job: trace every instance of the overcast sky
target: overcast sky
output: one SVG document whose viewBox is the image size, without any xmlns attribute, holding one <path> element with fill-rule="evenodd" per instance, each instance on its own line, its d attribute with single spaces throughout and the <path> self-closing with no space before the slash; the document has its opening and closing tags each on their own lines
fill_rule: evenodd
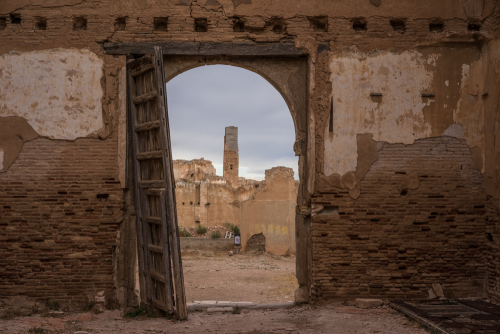
<svg viewBox="0 0 500 334">
<path fill-rule="evenodd" d="M 203 157 L 212 162 L 217 171 L 217 175 L 222 175 L 223 150 L 225 126 L 238 126 L 239 144 L 239 176 L 259 180 L 264 179 L 264 170 L 277 166 L 286 166 L 294 169 L 296 179 L 298 178 L 297 169 L 298 160 L 293 151 L 293 144 L 295 139 L 293 121 L 287 106 L 279 92 L 261 76 L 245 69 L 226 65 L 211 65 L 196 68 L 180 74 L 167 83 L 167 91 L 173 158 L 191 160 Z"/>
</svg>

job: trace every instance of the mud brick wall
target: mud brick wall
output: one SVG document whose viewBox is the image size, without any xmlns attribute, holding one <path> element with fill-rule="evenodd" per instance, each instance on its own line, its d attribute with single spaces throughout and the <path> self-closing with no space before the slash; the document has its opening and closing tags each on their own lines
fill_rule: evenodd
<svg viewBox="0 0 500 334">
<path fill-rule="evenodd" d="M 118 225 L 121 221 L 123 205 L 122 192 L 117 176 L 116 140 L 80 139 L 73 142 L 52 140 L 39 138 L 24 144 L 24 148 L 11 168 L 7 172 L 0 174 L 0 222 L 2 233 L 0 237 L 0 297 L 26 295 L 34 298 L 55 300 L 72 304 L 84 303 L 87 295 L 91 297 L 101 290 L 112 291 L 114 285 L 112 260 L 117 238 Z"/>
<path fill-rule="evenodd" d="M 351 198 L 348 189 L 338 189 L 322 193 L 313 198 L 313 204 L 323 209 L 312 218 L 313 262 L 313 298 L 317 300 L 363 296 L 391 298 L 426 298 L 432 283 L 440 283 L 448 297 L 483 296 L 487 264 L 486 253 L 488 240 L 485 231 L 486 212 L 483 180 L 480 171 L 471 168 L 472 161 L 469 148 L 463 140 L 447 137 L 417 140 L 414 145 L 385 144 L 378 154 L 378 158 L 359 185 L 360 194 L 356 201 Z"/>
</svg>

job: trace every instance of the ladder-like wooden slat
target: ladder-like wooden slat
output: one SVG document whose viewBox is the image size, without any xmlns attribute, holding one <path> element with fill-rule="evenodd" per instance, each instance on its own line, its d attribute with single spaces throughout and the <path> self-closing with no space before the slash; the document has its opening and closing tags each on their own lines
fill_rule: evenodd
<svg viewBox="0 0 500 334">
<path fill-rule="evenodd" d="M 154 69 L 154 64 L 152 63 L 149 63 L 145 64 L 141 64 L 136 67 L 130 71 L 130 73 L 132 77 L 136 77 Z"/>
<path fill-rule="evenodd" d="M 164 75 L 163 58 L 163 54 L 161 48 L 156 46 L 154 49 L 155 58 L 154 56 L 156 78 L 159 97 L 157 101 L 160 114 L 160 121 L 164 126 L 164 131 L 161 131 L 161 137 L 162 141 L 165 145 L 163 161 L 164 165 L 166 188 L 165 196 L 162 196 L 164 200 L 166 221 L 165 232 L 167 236 L 167 240 L 172 240 L 169 244 L 170 255 L 172 262 L 172 272 L 176 302 L 177 314 L 180 319 L 187 319 L 187 310 L 184 283 L 178 228 L 175 198 L 175 183 L 173 167 L 169 125 L 168 117 L 166 88 Z"/>
<path fill-rule="evenodd" d="M 139 186 L 144 189 L 145 188 L 160 188 L 164 186 L 164 181 L 162 180 L 142 180 L 138 182 Z"/>
<path fill-rule="evenodd" d="M 136 229 L 138 248 L 138 260 L 139 272 L 143 274 L 139 276 L 139 282 L 141 293 L 141 302 L 147 303 L 149 287 L 148 281 L 149 279 L 145 269 L 147 261 L 147 252 L 144 246 L 144 234 L 143 236 L 144 225 L 142 219 L 142 197 L 140 188 L 138 182 L 134 182 L 134 197 L 136 213 Z M 135 92 L 135 84 L 134 80 L 130 74 L 130 69 L 127 78 L 128 91 L 127 106 L 129 109 L 129 119 L 131 123 L 128 128 L 132 128 L 134 126 L 135 118 L 136 108 L 132 101 L 133 92 Z M 140 179 L 139 162 L 134 158 L 133 164 L 134 178 L 136 181 Z M 139 151 L 137 139 L 135 134 L 132 135 L 132 155 L 134 156 Z"/>
<path fill-rule="evenodd" d="M 154 224 L 161 225 L 161 222 L 162 218 L 160 217 L 147 217 L 146 220 L 147 224 L 148 223 Z"/>
<path fill-rule="evenodd" d="M 165 304 L 157 299 L 153 298 L 152 301 L 153 304 L 160 309 L 165 310 L 163 311 L 169 312 L 169 310 L 166 304 Z"/>
<path fill-rule="evenodd" d="M 139 132 L 146 131 L 159 128 L 160 124 L 159 120 L 155 120 L 150 122 L 144 123 L 139 124 L 134 127 L 134 131 Z"/>
<path fill-rule="evenodd" d="M 154 271 L 150 271 L 150 276 L 154 279 L 165 284 L 166 284 L 166 282 L 164 276 Z"/>
<path fill-rule="evenodd" d="M 138 160 L 158 159 L 159 159 L 163 157 L 163 154 L 161 150 L 159 150 L 157 151 L 143 152 L 137 153 L 136 158 Z"/>
<path fill-rule="evenodd" d="M 165 190 L 164 188 L 152 188 L 150 189 L 144 189 L 144 194 L 148 196 L 154 195 L 155 196 L 161 196 L 162 192 L 163 194 Z"/>
<path fill-rule="evenodd" d="M 166 97 L 166 89 L 161 48 L 156 48 L 154 53 L 127 63 L 129 83 L 129 113 L 131 122 L 135 184 L 136 213 L 138 225 L 137 232 L 139 249 L 141 289 L 141 301 L 172 314 L 175 310 L 179 319 L 187 319 L 187 311 L 185 296 L 175 203 L 175 182 L 173 172 Z M 140 148 L 156 147 L 156 151 L 140 152 Z M 144 106 L 139 105 L 148 101 L 154 101 L 154 107 L 149 102 Z M 144 134 L 144 131 L 159 129 L 159 131 L 152 131 Z M 138 125 L 137 120 L 144 122 Z M 147 180 L 140 180 L 143 176 Z"/>
<path fill-rule="evenodd" d="M 151 245 L 153 244 L 148 244 L 148 249 L 153 252 L 161 254 L 163 254 L 163 247 L 159 246 Z"/>
<path fill-rule="evenodd" d="M 133 99 L 133 103 L 137 105 L 154 99 L 157 98 L 158 95 L 156 90 L 154 90 L 149 92 L 148 92 L 138 96 L 135 96 Z"/>
</svg>

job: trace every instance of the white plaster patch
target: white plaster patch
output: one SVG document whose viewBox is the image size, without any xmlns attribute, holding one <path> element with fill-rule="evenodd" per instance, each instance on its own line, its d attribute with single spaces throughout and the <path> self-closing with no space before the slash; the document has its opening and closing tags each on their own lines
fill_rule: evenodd
<svg viewBox="0 0 500 334">
<path fill-rule="evenodd" d="M 67 49 L 54 49 L 22 53 L 13 52 L 0 57 L 0 116 L 17 116 L 24 117 L 39 135 L 55 139 L 63 139 L 72 140 L 95 133 L 103 127 L 102 110 L 101 102 L 103 94 L 100 80 L 103 74 L 103 61 L 95 54 L 87 50 Z"/>
<path fill-rule="evenodd" d="M 396 54 L 388 52 L 381 52 L 371 55 L 350 52 L 333 56 L 330 63 L 333 100 L 333 133 L 329 133 L 328 125 L 325 134 L 325 176 L 337 173 L 342 175 L 349 171 L 355 171 L 357 166 L 357 134 L 372 133 L 374 140 L 395 143 L 411 144 L 417 139 L 431 136 L 431 126 L 425 122 L 423 110 L 426 104 L 434 103 L 433 98 L 425 102 L 421 96 L 422 92 L 430 91 L 434 73 L 425 67 L 435 66 L 439 55 L 434 54 L 426 57 L 417 52 L 405 52 L 401 54 Z M 381 102 L 370 96 L 371 93 L 382 93 Z"/>
<path fill-rule="evenodd" d="M 0 171 L 4 170 L 3 169 L 4 154 L 4 150 L 1 146 L 0 149 Z"/>
<path fill-rule="evenodd" d="M 459 124 L 452 124 L 446 129 L 442 135 L 444 136 L 448 136 L 458 138 L 460 139 L 463 138 L 463 129 L 461 125 Z"/>
</svg>

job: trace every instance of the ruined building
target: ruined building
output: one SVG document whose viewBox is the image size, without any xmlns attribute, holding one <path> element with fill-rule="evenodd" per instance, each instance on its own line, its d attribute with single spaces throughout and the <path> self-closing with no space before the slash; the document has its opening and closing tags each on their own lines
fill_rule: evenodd
<svg viewBox="0 0 500 334">
<path fill-rule="evenodd" d="M 187 160 L 174 160 L 173 164 L 176 183 L 176 196 L 178 223 L 180 227 L 193 227 L 199 224 L 205 226 L 223 226 L 226 222 L 240 226 L 242 246 L 245 251 L 247 240 L 254 234 L 263 233 L 267 239 L 266 250 L 270 253 L 278 255 L 295 254 L 295 209 L 298 186 L 298 182 L 294 180 L 294 174 L 292 168 L 276 167 L 266 171 L 265 180 L 261 182 L 238 177 L 238 150 L 237 127 L 226 127 L 224 139 L 224 159 L 223 163 L 224 177 L 217 176 L 216 171 L 211 162 L 203 159 Z"/>
<path fill-rule="evenodd" d="M 498 0 L 415 1 L 411 0 L 291 0 L 287 1 L 247 0 L 167 0 L 163 1 L 105 0 L 1 1 L 0 7 L 0 296 L 20 295 L 78 305 L 102 289 L 125 306 L 138 303 L 135 293 L 137 253 L 149 250 L 137 243 L 134 192 L 145 184 L 134 183 L 133 167 L 144 162 L 132 161 L 130 138 L 139 135 L 148 138 L 166 124 L 145 117 L 134 128 L 128 126 L 127 105 L 149 110 L 148 103 L 164 93 L 161 84 L 147 96 L 136 94 L 147 85 L 136 84 L 139 70 L 127 72 L 127 62 L 161 47 L 164 60 L 155 62 L 155 75 L 164 74 L 166 81 L 196 66 L 219 64 L 238 66 L 262 75 L 281 93 L 289 108 L 295 129 L 294 151 L 299 158 L 299 185 L 295 208 L 298 302 L 364 297 L 397 298 L 425 298 L 433 283 L 440 283 L 448 297 L 477 296 L 500 301 L 500 112 L 500 4 Z M 138 147 L 141 161 L 161 162 L 166 153 Z M 160 168 L 150 168 L 148 176 L 163 175 Z"/>
</svg>

